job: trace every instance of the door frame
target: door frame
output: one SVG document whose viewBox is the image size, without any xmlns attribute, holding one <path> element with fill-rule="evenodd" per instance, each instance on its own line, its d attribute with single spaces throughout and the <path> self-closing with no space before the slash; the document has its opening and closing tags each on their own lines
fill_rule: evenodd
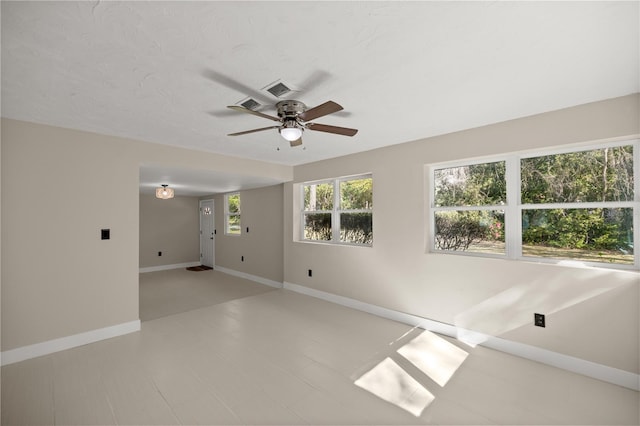
<svg viewBox="0 0 640 426">
<path fill-rule="evenodd" d="M 215 265 L 215 200 L 212 199 L 199 200 L 199 243 L 200 263 L 204 265 L 205 264 L 203 256 L 204 254 L 204 246 L 208 241 L 212 241 L 211 266 L 214 267 Z M 212 238 L 208 239 L 211 237 L 203 235 L 203 219 L 204 215 L 202 214 L 203 204 L 210 202 L 212 211 L 211 212 Z"/>
</svg>

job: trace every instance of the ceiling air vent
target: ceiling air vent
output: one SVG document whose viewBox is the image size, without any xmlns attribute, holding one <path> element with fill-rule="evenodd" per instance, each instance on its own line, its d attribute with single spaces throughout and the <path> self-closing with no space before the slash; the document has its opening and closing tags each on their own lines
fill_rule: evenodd
<svg viewBox="0 0 640 426">
<path fill-rule="evenodd" d="M 292 89 L 288 87 L 288 86 L 281 82 L 277 82 L 277 83 L 271 86 L 266 88 L 267 91 L 276 97 L 280 97 L 292 91 Z"/>
<path fill-rule="evenodd" d="M 253 110 L 257 109 L 260 105 L 257 101 L 251 98 L 248 98 L 240 103 L 241 106 L 248 109 Z"/>
</svg>

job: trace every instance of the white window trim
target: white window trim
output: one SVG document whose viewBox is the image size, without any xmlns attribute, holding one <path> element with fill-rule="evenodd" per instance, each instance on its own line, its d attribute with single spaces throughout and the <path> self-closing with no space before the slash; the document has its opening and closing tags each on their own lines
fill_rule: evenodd
<svg viewBox="0 0 640 426">
<path fill-rule="evenodd" d="M 231 233 L 229 230 L 229 216 L 238 216 L 241 218 L 241 214 L 242 209 L 240 200 L 240 211 L 237 213 L 229 213 L 229 203 L 228 198 L 231 196 L 238 195 L 240 198 L 240 192 L 233 192 L 224 195 L 224 221 L 225 219 L 224 228 L 224 234 L 228 236 L 240 236 L 242 233 L 242 227 L 240 224 L 240 232 L 236 233 Z M 240 220 L 241 225 L 241 219 Z"/>
<path fill-rule="evenodd" d="M 522 255 L 522 228 L 521 219 L 523 210 L 536 209 L 573 208 L 577 209 L 598 208 L 633 208 L 633 238 L 635 247 L 640 241 L 640 139 L 623 139 L 614 142 L 604 143 L 582 144 L 556 148 L 495 156 L 427 165 L 428 175 L 426 179 L 429 190 L 429 200 L 427 204 L 428 237 L 427 242 L 427 252 L 435 254 L 449 254 L 465 256 L 498 258 L 556 264 L 627 270 L 640 270 L 640 252 L 634 247 L 634 264 L 610 264 L 602 262 L 590 262 L 586 261 L 526 256 Z M 520 204 L 520 160 L 535 157 L 618 147 L 633 145 L 634 177 L 634 201 L 587 202 L 581 203 Z M 507 187 L 507 200 L 505 205 L 459 206 L 434 206 L 435 195 L 434 172 L 440 169 L 496 162 L 505 161 L 505 176 Z M 505 210 L 505 254 L 484 253 L 435 249 L 435 211 L 464 211 L 493 210 Z"/>
<path fill-rule="evenodd" d="M 300 183 L 300 213 L 299 242 L 317 244 L 337 245 L 361 247 L 373 247 L 373 242 L 370 244 L 362 244 L 340 241 L 340 215 L 343 213 L 371 213 L 373 216 L 373 208 L 369 209 L 363 209 L 345 210 L 340 208 L 340 182 L 362 179 L 373 179 L 373 173 L 358 174 L 360 175 L 343 176 L 343 177 L 310 181 Z M 333 185 L 333 210 L 304 210 L 304 186 L 325 184 L 329 183 Z M 313 240 L 305 238 L 305 215 L 310 214 L 320 214 L 327 213 L 331 214 L 332 235 L 331 240 Z"/>
</svg>

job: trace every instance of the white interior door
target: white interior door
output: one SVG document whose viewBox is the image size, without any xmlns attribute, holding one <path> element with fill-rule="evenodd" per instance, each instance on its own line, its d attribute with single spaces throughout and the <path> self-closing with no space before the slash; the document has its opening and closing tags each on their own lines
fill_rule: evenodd
<svg viewBox="0 0 640 426">
<path fill-rule="evenodd" d="M 214 200 L 200 200 L 200 248 L 201 264 L 205 266 L 214 267 L 215 261 L 215 247 L 214 208 Z"/>
</svg>

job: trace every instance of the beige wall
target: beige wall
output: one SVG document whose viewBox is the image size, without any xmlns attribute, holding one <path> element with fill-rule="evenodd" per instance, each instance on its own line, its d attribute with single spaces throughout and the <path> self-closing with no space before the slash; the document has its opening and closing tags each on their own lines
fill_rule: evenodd
<svg viewBox="0 0 640 426">
<path fill-rule="evenodd" d="M 638 372 L 638 319 L 640 298 L 638 273 L 599 269 L 578 269 L 565 266 L 425 253 L 425 164 L 568 144 L 637 136 L 640 132 L 638 95 L 588 105 L 301 166 L 287 167 L 70 130 L 3 119 L 1 155 L 2 301 L 2 351 L 138 319 L 139 211 L 138 175 L 140 163 L 235 172 L 245 169 L 248 174 L 295 182 L 369 172 L 374 173 L 374 246 L 369 248 L 332 246 L 292 242 L 296 224 L 292 183 L 242 192 L 243 228 L 251 231 L 238 237 L 223 236 L 223 197 L 216 196 L 216 265 L 269 279 L 290 282 L 436 320 L 461 326 L 629 371 Z M 532 312 L 548 314 L 546 329 L 531 326 Z M 100 241 L 99 229 L 111 227 L 112 240 Z M 402 206 L 403 220 L 397 222 L 398 206 Z M 314 277 L 306 277 L 310 267 Z"/>
<path fill-rule="evenodd" d="M 294 183 L 371 172 L 374 180 L 374 247 L 334 246 L 293 241 L 298 225 L 298 199 L 293 196 L 298 185 L 285 184 L 285 281 L 500 337 L 637 373 L 639 369 L 639 273 L 600 269 L 582 269 L 530 262 L 427 253 L 425 164 L 549 147 L 566 144 L 635 137 L 640 133 L 638 96 L 634 95 L 554 112 L 296 167 L 294 171 Z M 547 328 L 533 327 L 533 312 L 547 313 Z M 307 277 L 307 269 L 313 269 L 313 277 Z"/>
<path fill-rule="evenodd" d="M 288 167 L 84 132 L 4 119 L 2 123 L 1 183 L 2 187 L 2 351 L 132 321 L 138 320 L 139 214 L 139 168 L 141 163 L 237 173 L 242 170 L 251 176 L 265 176 L 284 182 L 292 179 L 292 168 Z M 111 240 L 100 241 L 101 228 L 111 228 Z"/>
<path fill-rule="evenodd" d="M 140 211 L 139 238 L 139 264 L 140 268 L 195 262 L 199 262 L 200 257 L 199 222 L 199 201 L 198 197 L 178 196 L 168 200 L 159 199 L 152 195 L 141 194 L 139 207 Z M 162 252 L 162 256 L 158 256 L 158 252 Z"/>
<path fill-rule="evenodd" d="M 225 235 L 224 195 L 215 196 L 215 224 L 217 232 L 216 241 L 216 265 L 281 283 L 284 277 L 283 268 L 284 263 L 283 252 L 283 184 L 268 187 L 240 192 L 241 202 L 241 235 Z"/>
<path fill-rule="evenodd" d="M 94 142 L 78 133 L 4 120 L 2 128 L 2 220 L 3 224 L 2 313 L 2 349 L 6 350 L 138 319 L 137 269 L 138 163 L 126 154 L 126 145 L 103 138 Z M 100 235 L 101 228 L 111 228 L 111 240 L 101 241 Z"/>
</svg>

